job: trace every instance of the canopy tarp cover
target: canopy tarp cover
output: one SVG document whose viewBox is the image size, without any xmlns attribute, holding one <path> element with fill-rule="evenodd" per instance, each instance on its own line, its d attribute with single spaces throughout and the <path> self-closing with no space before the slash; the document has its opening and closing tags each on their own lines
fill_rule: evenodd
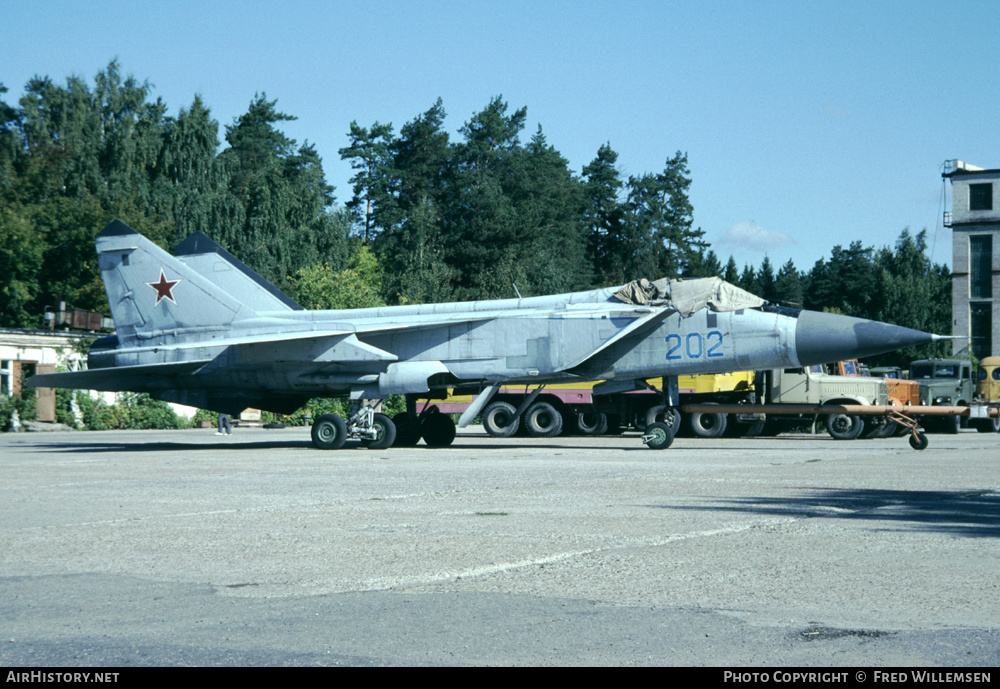
<svg viewBox="0 0 1000 689">
<path fill-rule="evenodd" d="M 645 279 L 634 281 L 623 286 L 613 297 L 627 304 L 639 305 L 668 303 L 686 317 L 705 307 L 717 312 L 734 311 L 745 308 L 760 308 L 766 301 L 717 277 L 709 278 L 681 279 L 670 280 L 665 278 L 651 282 Z"/>
</svg>

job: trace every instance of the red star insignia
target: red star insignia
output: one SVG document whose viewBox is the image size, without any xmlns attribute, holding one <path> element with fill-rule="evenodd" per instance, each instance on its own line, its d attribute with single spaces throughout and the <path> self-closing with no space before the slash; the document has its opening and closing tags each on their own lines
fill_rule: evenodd
<svg viewBox="0 0 1000 689">
<path fill-rule="evenodd" d="M 171 281 L 166 280 L 162 266 L 161 268 L 159 282 L 154 282 L 146 283 L 157 292 L 156 301 L 154 307 L 159 304 L 164 297 L 176 305 L 177 303 L 172 295 L 172 290 L 176 284 L 183 280 L 179 279 Z"/>
</svg>

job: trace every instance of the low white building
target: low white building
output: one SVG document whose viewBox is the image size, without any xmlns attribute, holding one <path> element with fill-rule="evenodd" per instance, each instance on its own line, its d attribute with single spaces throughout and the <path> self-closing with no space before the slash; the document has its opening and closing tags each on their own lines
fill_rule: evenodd
<svg viewBox="0 0 1000 689">
<path fill-rule="evenodd" d="M 72 370 L 85 366 L 86 355 L 78 350 L 93 336 L 83 333 L 38 330 L 0 329 L 0 396 L 14 396 L 20 394 L 23 379 L 37 373 L 50 373 L 61 369 Z M 37 418 L 41 421 L 55 421 L 55 395 L 52 389 L 44 388 L 37 391 Z"/>
</svg>

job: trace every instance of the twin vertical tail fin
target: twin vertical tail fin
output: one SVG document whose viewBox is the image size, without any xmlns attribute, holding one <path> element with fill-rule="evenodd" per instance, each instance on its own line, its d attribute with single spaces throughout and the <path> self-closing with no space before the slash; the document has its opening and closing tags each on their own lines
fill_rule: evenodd
<svg viewBox="0 0 1000 689">
<path fill-rule="evenodd" d="M 261 312 L 302 308 L 201 233 L 181 244 L 178 256 L 172 256 L 122 222 L 115 219 L 95 237 L 100 268 L 120 343 L 129 344 L 183 341 L 186 334 L 196 332 L 203 338 L 206 330 L 224 332 L 237 320 L 251 318 Z"/>
</svg>

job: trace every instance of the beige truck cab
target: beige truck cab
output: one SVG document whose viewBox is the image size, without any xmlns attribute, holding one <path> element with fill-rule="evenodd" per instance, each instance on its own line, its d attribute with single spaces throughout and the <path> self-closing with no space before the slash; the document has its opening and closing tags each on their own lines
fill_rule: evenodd
<svg viewBox="0 0 1000 689">
<path fill-rule="evenodd" d="M 845 376 L 829 373 L 825 366 L 817 365 L 806 368 L 790 369 L 778 369 L 767 372 L 768 381 L 766 401 L 771 404 L 810 404 L 814 405 L 835 404 L 866 405 L 885 405 L 889 403 L 888 385 L 884 379 L 860 376 Z M 865 431 L 866 420 L 859 415 L 847 414 L 828 414 L 823 419 L 830 436 L 839 439 L 855 439 Z M 772 420 L 779 421 L 783 417 L 778 417 Z"/>
</svg>

